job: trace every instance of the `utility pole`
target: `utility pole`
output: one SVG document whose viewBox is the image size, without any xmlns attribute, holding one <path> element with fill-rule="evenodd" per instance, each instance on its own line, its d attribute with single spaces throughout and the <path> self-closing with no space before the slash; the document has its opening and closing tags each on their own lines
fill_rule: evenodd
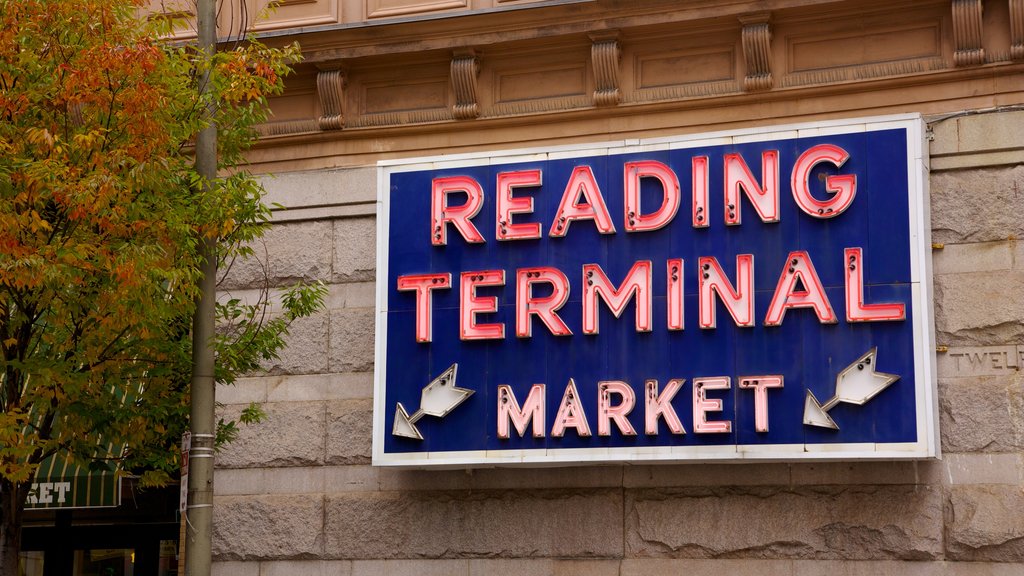
<svg viewBox="0 0 1024 576">
<path fill-rule="evenodd" d="M 189 467 L 187 517 L 188 523 L 185 564 L 187 576 L 209 576 L 211 569 L 213 488 L 215 424 L 214 410 L 215 404 L 214 355 L 213 342 L 215 323 L 215 296 L 217 267 L 216 238 L 200 238 L 203 257 L 200 294 L 193 323 L 193 338 L 190 422 L 192 435 Z M 197 25 L 199 49 L 202 54 L 202 66 L 198 87 L 201 100 L 207 100 L 213 57 L 216 50 L 216 0 L 197 0 Z M 203 112 L 210 124 L 198 134 L 195 147 L 196 169 L 202 179 L 207 192 L 217 173 L 217 129 L 214 123 L 215 105 L 211 98 Z"/>
</svg>

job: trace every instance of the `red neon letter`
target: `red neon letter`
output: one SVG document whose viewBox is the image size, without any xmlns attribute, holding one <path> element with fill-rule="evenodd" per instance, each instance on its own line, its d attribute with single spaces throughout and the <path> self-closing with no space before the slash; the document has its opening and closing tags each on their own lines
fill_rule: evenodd
<svg viewBox="0 0 1024 576">
<path fill-rule="evenodd" d="M 783 375 L 768 375 L 762 376 L 741 377 L 738 384 L 741 389 L 754 389 L 755 421 L 755 428 L 756 432 L 764 433 L 769 431 L 768 424 L 768 396 L 767 391 L 771 388 L 783 388 Z"/>
<path fill-rule="evenodd" d="M 615 232 L 614 226 L 600 190 L 590 167 L 586 166 L 578 166 L 574 170 L 565 189 L 549 233 L 553 237 L 563 237 L 567 232 L 570 224 L 575 220 L 586 219 L 594 220 L 596 227 L 601 234 L 611 234 Z M 576 203 L 582 195 L 584 202 Z"/>
<path fill-rule="evenodd" d="M 630 299 L 636 295 L 635 327 L 637 332 L 650 332 L 652 324 L 651 261 L 636 261 L 618 289 L 614 288 L 599 264 L 584 264 L 583 269 L 584 292 L 583 297 L 583 333 L 588 334 L 596 334 L 599 330 L 598 297 L 604 300 L 616 318 L 620 317 Z"/>
<path fill-rule="evenodd" d="M 684 330 L 684 295 L 682 275 L 683 275 L 684 259 L 668 259 L 667 264 L 667 327 L 670 330 Z"/>
<path fill-rule="evenodd" d="M 483 271 L 462 272 L 460 283 L 460 339 L 465 340 L 502 339 L 505 335 L 504 323 L 476 324 L 476 313 L 492 313 L 497 311 L 497 300 L 496 296 L 480 297 L 476 296 L 476 287 L 481 286 L 505 286 L 505 274 L 504 270 L 487 270 Z"/>
<path fill-rule="evenodd" d="M 715 257 L 700 257 L 699 305 L 699 324 L 701 328 L 710 329 L 716 327 L 716 314 L 714 294 L 717 294 L 738 326 L 747 327 L 754 327 L 753 280 L 753 254 L 741 254 L 736 257 L 737 281 L 735 291 Z"/>
<path fill-rule="evenodd" d="M 543 438 L 545 434 L 546 419 L 545 414 L 545 386 L 541 384 L 533 384 L 521 410 L 510 385 L 498 385 L 497 433 L 499 438 L 506 439 L 510 438 L 509 427 L 509 421 L 511 421 L 521 438 L 525 435 L 526 427 L 532 420 L 532 434 L 534 438 Z"/>
<path fill-rule="evenodd" d="M 800 156 L 794 165 L 791 180 L 792 193 L 797 204 L 803 212 L 814 217 L 825 219 L 837 216 L 846 210 L 853 202 L 856 192 L 856 174 L 826 176 L 824 189 L 833 195 L 829 200 L 820 201 L 811 195 L 809 182 L 810 174 L 814 166 L 821 162 L 827 161 L 839 168 L 849 159 L 849 154 L 841 147 L 829 144 L 820 144 L 809 149 Z"/>
<path fill-rule="evenodd" d="M 569 283 L 567 277 L 558 269 L 551 267 L 517 269 L 516 300 L 516 337 L 532 337 L 531 315 L 537 315 L 554 336 L 568 336 L 573 333 L 556 313 L 569 299 Z M 538 283 L 546 283 L 552 285 L 552 293 L 546 297 L 533 297 L 532 286 Z"/>
<path fill-rule="evenodd" d="M 836 324 L 837 320 L 820 280 L 806 251 L 793 251 L 789 255 L 783 269 L 764 322 L 767 327 L 781 325 L 786 311 L 790 308 L 813 308 L 820 323 Z M 804 286 L 803 290 L 796 290 L 798 282 Z"/>
<path fill-rule="evenodd" d="M 905 320 L 905 304 L 898 303 L 865 304 L 863 293 L 864 282 L 863 278 L 864 264 L 861 247 L 846 248 L 844 252 L 846 268 L 845 277 L 846 317 L 848 322 L 887 321 Z"/>
<path fill-rule="evenodd" d="M 432 304 L 431 291 L 435 289 L 445 289 L 450 288 L 451 280 L 451 273 L 425 274 L 400 276 L 397 280 L 397 291 L 408 291 L 415 290 L 416 304 L 416 342 L 430 342 L 432 338 Z"/>
<path fill-rule="evenodd" d="M 567 427 L 575 428 L 579 437 L 588 437 L 592 435 L 582 406 L 579 402 L 579 395 L 574 380 L 570 378 L 557 412 L 551 433 L 552 437 L 563 437 Z"/>
<path fill-rule="evenodd" d="M 737 225 L 741 223 L 740 201 L 740 188 L 744 191 L 763 222 L 779 222 L 779 153 L 775 149 L 762 152 L 762 174 L 763 188 L 759 186 L 746 163 L 739 154 L 726 154 L 724 158 L 725 204 L 725 221 L 727 225 Z"/>
<path fill-rule="evenodd" d="M 610 436 L 610 422 L 614 421 L 621 434 L 628 436 L 635 436 L 636 432 L 627 418 L 635 404 L 635 394 L 632 388 L 624 382 L 618 381 L 601 381 L 599 387 L 597 423 L 599 436 Z M 617 405 L 612 405 L 611 400 L 612 393 L 621 396 L 622 402 Z"/>
<path fill-rule="evenodd" d="M 484 239 L 471 221 L 479 212 L 483 204 L 484 195 L 481 185 L 474 179 L 467 176 L 454 176 L 450 177 L 434 178 L 432 185 L 431 207 L 432 213 L 431 236 L 432 244 L 436 246 L 447 245 L 447 223 L 451 222 L 468 243 L 483 243 Z M 465 204 L 457 206 L 448 206 L 448 195 L 453 192 L 464 192 L 468 198 Z"/>
<path fill-rule="evenodd" d="M 659 396 L 657 380 L 647 380 L 645 384 L 646 392 L 645 399 L 645 431 L 647 435 L 658 435 L 658 418 L 663 416 L 672 434 L 681 435 L 686 432 L 671 403 L 677 393 L 685 382 L 685 379 L 671 379 Z"/>
<path fill-rule="evenodd" d="M 708 160 L 707 156 L 692 157 L 692 226 L 695 228 L 701 228 L 708 227 L 709 223 L 709 216 L 708 211 L 710 179 L 709 175 Z"/>
<path fill-rule="evenodd" d="M 707 412 L 718 412 L 722 410 L 723 402 L 720 398 L 710 399 L 706 398 L 705 390 L 728 390 L 731 386 L 730 377 L 710 377 L 708 378 L 694 378 L 693 383 L 693 423 L 695 433 L 726 433 L 731 432 L 731 421 L 707 421 Z"/>
<path fill-rule="evenodd" d="M 680 203 L 680 185 L 676 174 L 665 164 L 651 160 L 646 161 L 628 162 L 624 164 L 625 228 L 627 232 L 656 230 L 665 226 L 676 216 Z M 647 215 L 641 213 L 641 179 L 645 177 L 655 178 L 660 182 L 663 192 L 663 201 L 658 210 Z"/>
<path fill-rule="evenodd" d="M 517 198 L 513 197 L 514 188 L 521 187 L 540 186 L 542 182 L 540 169 L 498 173 L 497 178 L 496 206 L 496 239 L 501 240 L 536 239 L 541 237 L 541 223 L 527 223 L 513 224 L 512 219 L 513 214 L 526 213 L 532 213 L 534 209 L 534 197 L 525 197 Z"/>
</svg>

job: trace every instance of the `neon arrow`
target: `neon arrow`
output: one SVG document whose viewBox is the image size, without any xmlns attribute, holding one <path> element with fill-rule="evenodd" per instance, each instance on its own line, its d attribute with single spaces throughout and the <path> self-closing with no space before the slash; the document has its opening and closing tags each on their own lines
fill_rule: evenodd
<svg viewBox="0 0 1024 576">
<path fill-rule="evenodd" d="M 401 403 L 397 403 L 392 435 L 421 440 L 424 438 L 414 424 L 425 415 L 443 418 L 474 393 L 474 390 L 456 387 L 457 362 L 433 380 L 422 390 L 420 408 L 410 416 Z"/>
<path fill-rule="evenodd" d="M 807 391 L 803 421 L 804 425 L 809 425 L 838 430 L 838 426 L 827 412 L 840 402 L 863 405 L 900 378 L 898 375 L 876 372 L 875 368 L 876 364 L 877 346 L 860 357 L 839 373 L 836 378 L 836 394 L 822 405 L 810 390 Z"/>
</svg>

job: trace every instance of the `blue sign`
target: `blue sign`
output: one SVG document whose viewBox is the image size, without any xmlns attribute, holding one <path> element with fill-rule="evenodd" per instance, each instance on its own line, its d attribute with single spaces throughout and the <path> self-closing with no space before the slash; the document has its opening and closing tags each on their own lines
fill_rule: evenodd
<svg viewBox="0 0 1024 576">
<path fill-rule="evenodd" d="M 918 116 L 905 115 L 551 149 L 519 150 L 382 163 L 379 172 L 377 338 L 373 463 L 410 466 L 829 458 L 924 458 L 938 455 L 929 235 L 922 122 Z"/>
</svg>

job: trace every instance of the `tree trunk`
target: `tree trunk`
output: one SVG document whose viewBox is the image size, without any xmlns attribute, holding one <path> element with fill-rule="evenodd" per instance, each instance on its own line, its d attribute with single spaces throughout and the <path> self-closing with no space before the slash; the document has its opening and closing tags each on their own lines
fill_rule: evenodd
<svg viewBox="0 0 1024 576">
<path fill-rule="evenodd" d="M 5 478 L 0 478 L 0 575 L 18 575 L 19 557 L 21 549 L 21 532 L 24 509 L 30 486 L 30 482 L 13 483 Z"/>
</svg>

